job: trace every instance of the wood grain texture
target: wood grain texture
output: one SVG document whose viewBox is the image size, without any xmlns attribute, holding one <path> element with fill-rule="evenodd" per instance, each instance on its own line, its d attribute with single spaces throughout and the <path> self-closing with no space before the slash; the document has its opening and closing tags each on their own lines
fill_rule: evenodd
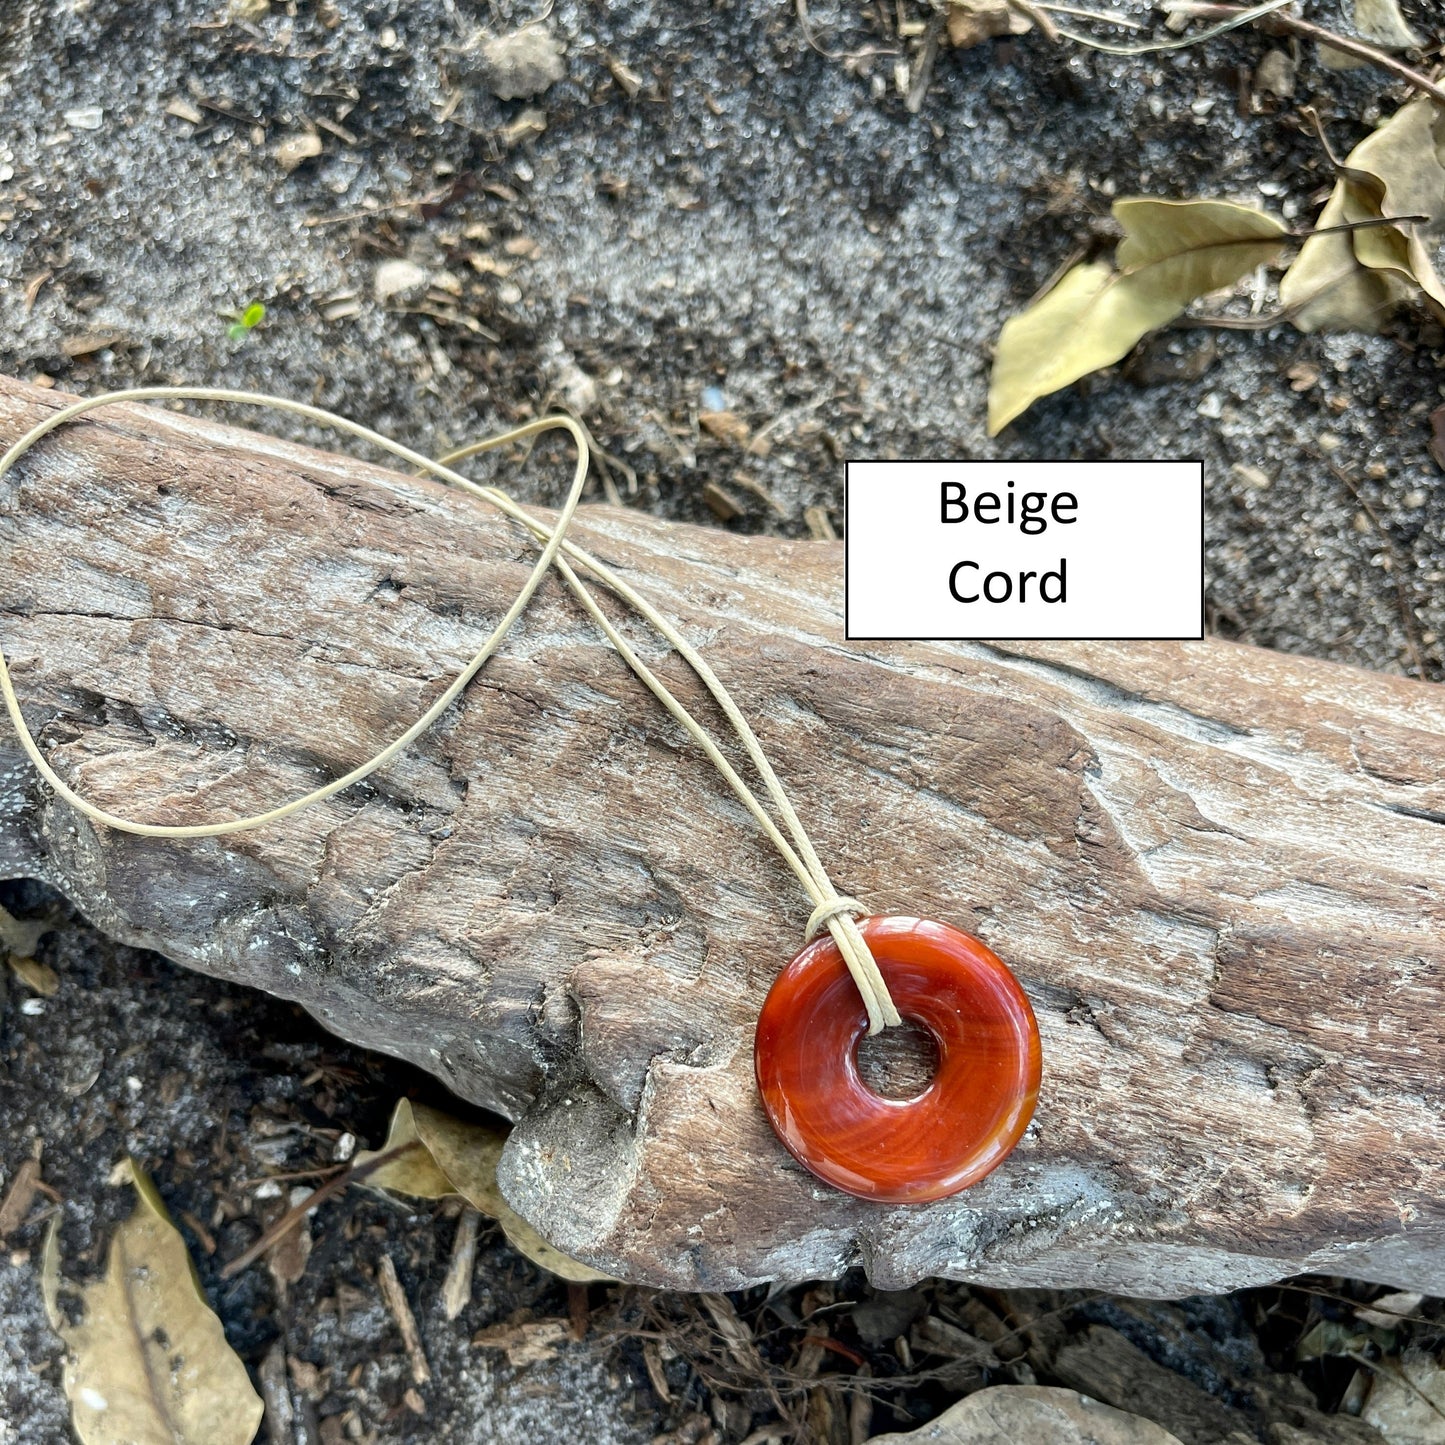
<svg viewBox="0 0 1445 1445">
<path fill-rule="evenodd" d="M 460 704 L 384 776 L 262 832 L 187 844 L 100 832 L 44 795 L 8 733 L 0 731 L 0 875 L 45 877 L 118 937 L 301 1002 L 339 1034 L 413 1060 L 471 1099 L 515 1119 L 500 1178 L 517 1209 L 562 1248 L 626 1279 L 709 1289 L 865 1267 L 886 1287 L 932 1273 L 1004 1284 L 1083 1285 L 1144 1295 L 1223 1289 L 1315 1268 L 1445 1292 L 1445 694 L 1429 686 L 1229 644 L 848 644 L 841 641 L 839 548 L 729 536 L 602 508 L 586 510 L 577 535 L 678 617 L 749 712 L 841 886 L 877 910 L 925 914 L 977 934 L 1016 970 L 1037 1012 L 1046 1062 L 1036 1121 L 1005 1166 L 960 1197 L 924 1206 L 877 1206 L 828 1191 L 791 1160 L 765 1123 L 752 1074 L 752 1027 L 775 972 L 796 949 L 807 908 L 785 870 L 710 769 L 553 581 Z M 0 486 L 0 629 L 29 718 L 62 773 L 97 801 L 152 820 L 193 821 L 307 789 L 400 732 L 472 650 L 520 584 L 534 553 L 515 527 L 430 484 L 174 414 L 108 412 L 52 438 Z M 11 438 L 62 398 L 0 381 L 0 433 Z M 685 697 L 697 696 L 673 658 L 657 664 Z"/>
</svg>

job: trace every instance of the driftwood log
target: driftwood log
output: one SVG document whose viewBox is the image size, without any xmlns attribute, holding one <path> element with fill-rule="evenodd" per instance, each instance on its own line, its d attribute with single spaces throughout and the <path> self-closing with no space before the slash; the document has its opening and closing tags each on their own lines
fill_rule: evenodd
<svg viewBox="0 0 1445 1445">
<path fill-rule="evenodd" d="M 181 844 L 100 831 L 45 793 L 0 722 L 0 876 L 48 879 L 115 936 L 302 1003 L 338 1034 L 417 1062 L 462 1096 L 514 1119 L 501 1182 L 518 1210 L 568 1252 L 627 1279 L 706 1289 L 834 1274 L 859 1262 L 885 1287 L 931 1273 L 996 1283 L 1092 1286 L 1147 1295 L 1219 1290 L 1319 1269 L 1445 1293 L 1445 692 L 1430 686 L 1230 644 L 849 644 L 841 641 L 838 547 L 730 536 L 602 507 L 585 511 L 577 537 L 646 588 L 698 641 L 749 712 L 842 886 L 881 910 L 935 915 L 979 934 L 1014 966 L 1038 1010 L 1046 1073 L 1035 1125 L 1003 1168 L 958 1198 L 923 1207 L 872 1206 L 819 1187 L 777 1144 L 752 1083 L 752 1026 L 772 976 L 797 946 L 806 905 L 785 869 L 707 765 L 553 580 L 454 712 L 384 776 L 262 832 Z M 464 660 L 520 584 L 534 549 L 514 525 L 433 484 L 168 412 L 108 411 L 47 440 L 0 488 L 0 630 L 28 716 L 60 770 L 95 801 L 157 821 L 197 821 L 307 790 L 401 731 Z M 0 431 L 9 440 L 63 398 L 1 382 Z M 634 627 L 641 648 L 690 699 L 687 673 Z"/>
</svg>

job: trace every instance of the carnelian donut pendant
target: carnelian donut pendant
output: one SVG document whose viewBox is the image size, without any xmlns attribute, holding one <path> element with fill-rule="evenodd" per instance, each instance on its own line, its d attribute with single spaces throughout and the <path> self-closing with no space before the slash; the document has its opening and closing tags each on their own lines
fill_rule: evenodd
<svg viewBox="0 0 1445 1445">
<path fill-rule="evenodd" d="M 755 1068 L 765 1110 L 781 1141 L 800 1163 L 823 1181 L 851 1195 L 889 1203 L 922 1203 L 954 1194 L 988 1174 L 1012 1151 L 1032 1117 L 1041 1076 L 1040 1040 L 1032 1009 L 1016 979 L 1000 959 L 980 941 L 946 924 L 901 915 L 863 917 L 858 921 L 901 1016 L 931 1032 L 939 1052 L 936 1073 L 922 1093 L 911 1099 L 884 1098 L 868 1088 L 860 1076 L 856 1053 L 867 1028 L 867 1013 L 833 939 L 825 932 L 795 955 L 770 988 L 756 1031 Z"/>
</svg>

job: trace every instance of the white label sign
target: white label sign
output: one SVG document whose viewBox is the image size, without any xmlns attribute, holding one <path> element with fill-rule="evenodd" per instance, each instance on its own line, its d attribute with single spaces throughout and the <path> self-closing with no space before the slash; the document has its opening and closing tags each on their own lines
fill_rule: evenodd
<svg viewBox="0 0 1445 1445">
<path fill-rule="evenodd" d="M 846 636 L 853 639 L 1183 640 L 1203 636 L 1203 463 L 1191 461 L 1020 462 L 849 461 L 845 494 Z"/>
</svg>

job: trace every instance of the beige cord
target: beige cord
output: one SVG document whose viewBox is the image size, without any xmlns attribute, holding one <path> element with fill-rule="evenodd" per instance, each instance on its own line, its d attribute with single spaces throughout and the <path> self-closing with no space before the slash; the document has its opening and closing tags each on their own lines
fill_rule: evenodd
<svg viewBox="0 0 1445 1445">
<path fill-rule="evenodd" d="M 211 837 L 264 826 L 331 796 L 370 775 L 404 750 L 446 710 L 491 656 L 526 607 L 549 568 L 554 567 L 627 664 L 705 752 L 796 875 L 815 908 L 807 927 L 808 939 L 827 926 L 856 984 L 868 1014 L 870 1033 L 901 1023 L 877 964 L 854 919 L 865 911 L 855 899 L 839 896 L 749 723 L 717 676 L 687 640 L 650 603 L 610 569 L 564 537 L 580 500 L 588 471 L 589 451 L 583 431 L 572 418 L 560 415 L 544 417 L 432 460 L 360 424 L 321 408 L 282 398 L 225 389 L 159 386 L 110 393 L 69 404 L 30 430 L 0 456 L 0 480 L 45 435 L 84 413 L 119 401 L 200 400 L 269 407 L 288 412 L 367 441 L 454 487 L 487 502 L 526 527 L 542 547 L 537 562 L 514 601 L 478 651 L 436 701 L 398 738 L 347 774 L 292 801 L 260 813 L 216 823 L 184 825 L 146 824 L 123 818 L 82 799 L 49 765 L 23 718 L 4 654 L 0 649 L 0 693 L 23 748 L 46 782 L 73 807 L 100 824 L 141 836 L 181 838 Z M 572 563 L 602 582 L 642 616 L 687 662 L 718 704 L 757 771 L 788 835 L 784 834 L 705 729 L 636 654 L 612 624 Z M 554 528 L 539 522 L 498 489 L 473 482 L 447 464 L 554 428 L 568 431 L 579 453 L 572 482 Z"/>
</svg>

